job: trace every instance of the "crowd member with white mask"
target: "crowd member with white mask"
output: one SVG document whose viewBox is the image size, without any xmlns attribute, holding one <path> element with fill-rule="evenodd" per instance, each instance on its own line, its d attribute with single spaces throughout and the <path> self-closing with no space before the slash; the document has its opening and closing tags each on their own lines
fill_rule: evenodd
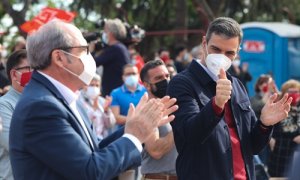
<svg viewBox="0 0 300 180">
<path fill-rule="evenodd" d="M 121 86 L 113 90 L 111 94 L 112 99 L 111 107 L 112 111 L 115 116 L 116 120 L 117 128 L 121 128 L 126 122 L 128 109 L 130 104 L 136 105 L 140 100 L 143 95 L 145 94 L 146 90 L 144 86 L 140 84 L 139 83 L 139 75 L 138 70 L 136 66 L 132 64 L 126 64 L 123 68 L 123 72 L 122 77 L 124 84 Z M 120 180 L 128 180 L 135 179 L 136 174 L 135 170 L 131 169 L 121 174 L 118 178 Z"/>
<path fill-rule="evenodd" d="M 146 91 L 145 87 L 143 85 L 139 84 L 139 75 L 138 70 L 136 66 L 132 64 L 128 64 L 123 67 L 123 72 L 122 77 L 123 81 L 123 85 L 113 90 L 111 94 L 112 99 L 111 108 L 114 114 L 116 119 L 116 123 L 121 126 L 125 125 L 126 119 L 126 118 L 130 103 L 137 105 L 137 104 Z"/>
<path fill-rule="evenodd" d="M 229 69 L 228 72 L 233 76 L 237 77 L 242 83 L 248 92 L 247 83 L 252 80 L 252 77 L 249 71 L 248 70 L 249 64 L 246 62 L 241 63 L 240 57 L 238 55 L 232 63 L 232 65 Z"/>
<path fill-rule="evenodd" d="M 0 179 L 10 180 L 14 178 L 12 173 L 11 166 L 9 158 L 10 153 L 9 150 L 9 139 L 10 125 L 13 113 L 16 105 L 23 91 L 25 85 L 29 82 L 32 72 L 27 59 L 27 55 L 26 50 L 22 49 L 14 52 L 8 57 L 7 64 L 7 75 L 9 78 L 11 84 L 11 88 L 9 90 L 4 96 L 0 97 L 0 119 L 2 119 L 3 129 L 2 134 L 0 131 Z M 23 115 L 21 113 L 17 115 Z"/>
<path fill-rule="evenodd" d="M 268 143 L 272 133 L 273 125 L 287 117 L 292 99 L 286 94 L 279 100 L 275 102 L 277 94 L 271 96 L 262 110 L 261 115 L 258 120 L 251 107 L 247 93 L 244 87 L 240 81 L 226 72 L 237 55 L 242 39 L 242 31 L 239 24 L 233 19 L 224 17 L 220 17 L 211 22 L 206 33 L 202 40 L 205 57 L 198 61 L 194 59 L 188 69 L 177 75 L 170 81 L 167 92 L 171 97 L 175 97 L 180 108 L 173 114 L 177 117 L 171 124 L 173 129 L 176 148 L 179 154 L 176 163 L 176 171 L 179 179 L 187 179 L 191 180 L 206 179 L 214 179 L 223 180 L 234 179 L 236 180 L 255 179 L 253 159 L 253 155 L 256 154 Z"/>
<path fill-rule="evenodd" d="M 147 93 L 135 108 L 132 104 L 128 114 L 125 127 L 100 142 L 93 132 L 87 115 L 82 106 L 77 103 L 78 91 L 85 86 L 90 84 L 96 72 L 96 64 L 89 51 L 87 43 L 79 29 L 73 25 L 59 20 L 54 20 L 43 25 L 35 32 L 28 36 L 26 46 L 28 58 L 31 66 L 34 70 L 30 81 L 25 88 L 17 104 L 12 118 L 9 139 L 10 157 L 14 178 L 20 180 L 51 180 L 71 179 L 76 180 L 105 180 L 110 179 L 129 168 L 138 166 L 141 162 L 141 155 L 142 145 L 151 135 L 157 127 L 171 121 L 175 116 L 167 116 L 179 107 L 173 105 L 176 100 L 166 97 L 162 100 L 148 100 Z"/>
<path fill-rule="evenodd" d="M 104 99 L 101 95 L 100 87 L 101 85 L 101 78 L 99 75 L 95 75 L 90 84 L 86 87 L 81 90 L 79 98 L 79 102 L 87 113 L 92 123 L 92 127 L 99 138 L 103 138 L 107 136 L 111 131 L 114 126 L 116 121 L 114 116 L 110 108 L 111 102 L 112 102 L 112 98 L 110 96 L 106 96 Z"/>
<path fill-rule="evenodd" d="M 103 96 L 109 95 L 112 90 L 122 85 L 122 73 L 123 67 L 131 61 L 129 52 L 126 46 L 122 42 L 126 37 L 127 31 L 126 33 L 126 28 L 124 24 L 121 20 L 117 19 L 109 19 L 105 21 L 104 30 L 102 34 L 102 42 L 108 46 L 105 47 L 100 55 L 95 57 L 97 67 L 99 66 L 103 66 L 102 85 L 102 92 Z"/>
</svg>

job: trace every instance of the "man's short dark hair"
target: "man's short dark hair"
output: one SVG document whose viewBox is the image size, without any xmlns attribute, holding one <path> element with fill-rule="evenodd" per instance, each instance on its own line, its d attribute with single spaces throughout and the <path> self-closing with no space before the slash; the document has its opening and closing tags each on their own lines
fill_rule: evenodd
<svg viewBox="0 0 300 180">
<path fill-rule="evenodd" d="M 161 60 L 153 60 L 148 62 L 143 66 L 142 70 L 141 68 L 140 77 L 142 82 L 147 82 L 149 79 L 148 75 L 148 71 L 162 65 L 165 65 L 163 61 Z"/>
<path fill-rule="evenodd" d="M 129 67 L 137 67 L 133 64 L 129 63 L 130 64 L 127 64 L 123 66 L 123 70 L 122 74 L 124 75 L 125 69 Z"/>
<path fill-rule="evenodd" d="M 209 26 L 206 35 L 206 42 L 208 43 L 213 33 L 217 35 L 221 35 L 226 37 L 229 38 L 239 37 L 239 43 L 241 42 L 243 35 L 242 31 L 239 24 L 233 19 L 232 18 L 224 17 L 220 17 L 218 18 L 217 18 L 209 24 Z"/>
<path fill-rule="evenodd" d="M 22 60 L 26 58 L 27 58 L 27 51 L 24 49 L 19 49 L 21 50 L 17 50 L 12 53 L 8 58 L 6 68 L 7 75 L 11 83 L 10 71 L 15 68 L 20 64 L 21 64 Z"/>
</svg>

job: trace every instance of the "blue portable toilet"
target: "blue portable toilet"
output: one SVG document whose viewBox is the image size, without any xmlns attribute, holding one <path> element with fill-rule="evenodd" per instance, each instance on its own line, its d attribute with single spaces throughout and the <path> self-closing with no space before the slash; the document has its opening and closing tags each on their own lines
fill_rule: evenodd
<svg viewBox="0 0 300 180">
<path fill-rule="evenodd" d="M 244 35 L 241 47 L 240 55 L 241 59 L 241 63 L 247 62 L 249 65 L 249 71 L 252 76 L 252 81 L 247 84 L 247 89 L 248 87 L 250 97 L 255 94 L 254 87 L 257 80 L 261 74 L 271 74 L 275 80 L 277 86 L 280 91 L 282 83 L 292 78 L 295 79 L 300 80 L 300 26 L 290 24 L 286 23 L 276 22 L 249 22 L 241 25 Z"/>
</svg>

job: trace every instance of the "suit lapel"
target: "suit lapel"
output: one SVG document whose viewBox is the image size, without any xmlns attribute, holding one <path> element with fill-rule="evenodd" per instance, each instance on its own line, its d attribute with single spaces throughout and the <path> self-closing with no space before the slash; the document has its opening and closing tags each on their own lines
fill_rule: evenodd
<svg viewBox="0 0 300 180">
<path fill-rule="evenodd" d="M 67 110 L 72 118 L 72 121 L 71 119 L 67 119 L 71 125 L 80 136 L 82 137 L 86 144 L 90 146 L 92 151 L 93 151 L 93 147 L 90 144 L 88 138 L 79 122 L 79 121 L 74 113 L 70 107 L 65 99 L 55 86 L 45 77 L 36 71 L 34 71 L 32 75 L 32 79 L 37 81 L 45 86 L 64 106 Z M 93 132 L 92 134 L 90 128 L 86 123 L 86 126 L 93 142 L 95 148 L 97 145 L 95 147 L 95 142 L 93 137 L 92 136 Z M 82 114 L 79 111 L 80 115 Z M 83 117 L 82 119 L 84 119 Z"/>
<path fill-rule="evenodd" d="M 98 137 L 97 139 L 96 134 L 93 129 L 91 120 L 89 118 L 84 108 L 78 100 L 76 103 L 78 111 L 82 118 L 86 126 L 92 140 L 94 147 L 98 147 Z"/>
</svg>

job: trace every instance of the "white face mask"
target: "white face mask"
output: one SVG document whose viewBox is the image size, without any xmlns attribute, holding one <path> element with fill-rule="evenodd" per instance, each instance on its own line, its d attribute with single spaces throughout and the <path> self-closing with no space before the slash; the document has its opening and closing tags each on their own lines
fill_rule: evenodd
<svg viewBox="0 0 300 180">
<path fill-rule="evenodd" d="M 207 68 L 215 75 L 218 76 L 220 72 L 220 69 L 223 68 L 225 72 L 226 71 L 229 69 L 232 63 L 230 59 L 226 56 L 223 54 L 208 54 L 207 45 L 206 47 L 206 51 L 208 55 L 207 56 L 205 61 L 206 63 Z"/>
<path fill-rule="evenodd" d="M 86 96 L 90 99 L 92 100 L 98 97 L 100 93 L 100 88 L 98 87 L 92 86 L 88 86 L 86 92 Z"/>
<path fill-rule="evenodd" d="M 134 87 L 138 84 L 138 76 L 136 75 L 130 75 L 126 77 L 125 78 L 125 82 L 124 82 L 127 86 Z"/>
<path fill-rule="evenodd" d="M 240 60 L 237 59 L 233 61 L 232 64 L 235 66 L 240 66 Z"/>
<path fill-rule="evenodd" d="M 89 85 L 93 78 L 96 74 L 96 64 L 94 59 L 90 53 L 88 54 L 84 54 L 79 57 L 72 54 L 64 51 L 64 53 L 65 53 L 74 57 L 78 57 L 76 58 L 80 59 L 84 66 L 84 68 L 83 72 L 79 75 L 78 75 L 73 72 L 69 70 L 64 67 L 64 69 L 75 76 L 76 76 L 83 82 L 87 85 Z"/>
<path fill-rule="evenodd" d="M 104 44 L 108 45 L 108 38 L 107 33 L 103 32 L 102 35 L 102 40 Z"/>
</svg>

